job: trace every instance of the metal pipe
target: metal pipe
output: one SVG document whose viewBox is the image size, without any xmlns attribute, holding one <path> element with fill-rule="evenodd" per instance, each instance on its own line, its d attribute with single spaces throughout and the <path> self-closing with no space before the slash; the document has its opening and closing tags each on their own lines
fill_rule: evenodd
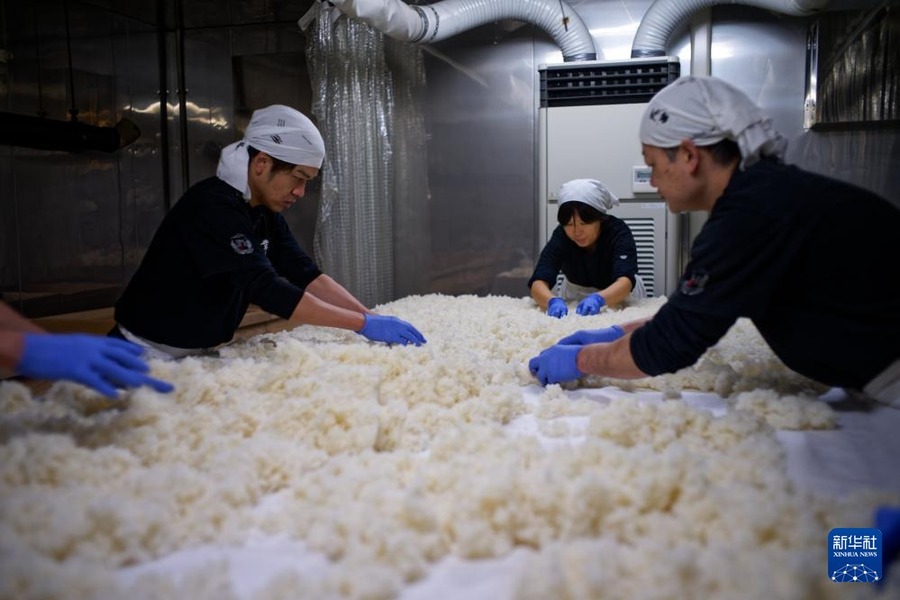
<svg viewBox="0 0 900 600">
<path fill-rule="evenodd" d="M 159 84 L 158 94 L 159 105 L 160 148 L 163 201 L 164 208 L 167 213 L 171 207 L 171 178 L 168 123 L 168 118 L 167 43 L 167 21 L 166 6 L 167 0 L 157 0 L 157 49 Z"/>
<path fill-rule="evenodd" d="M 182 168 L 182 192 L 186 191 L 190 186 L 189 151 L 187 109 L 187 96 L 184 56 L 184 33 L 183 0 L 175 0 L 176 38 L 176 63 L 178 87 L 177 91 L 179 106 L 179 127 L 181 151 L 180 156 Z"/>
</svg>

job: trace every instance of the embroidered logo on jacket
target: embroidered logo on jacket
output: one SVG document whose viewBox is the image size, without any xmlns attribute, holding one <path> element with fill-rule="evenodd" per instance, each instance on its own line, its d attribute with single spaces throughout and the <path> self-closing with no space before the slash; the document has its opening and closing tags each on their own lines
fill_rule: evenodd
<svg viewBox="0 0 900 600">
<path fill-rule="evenodd" d="M 267 255 L 267 253 L 269 245 L 269 240 L 267 239 L 263 239 L 260 244 L 264 255 Z"/>
<path fill-rule="evenodd" d="M 249 239 L 243 234 L 236 234 L 230 238 L 230 244 L 235 252 L 241 255 L 249 254 L 253 252 L 253 246 Z"/>
<path fill-rule="evenodd" d="M 681 286 L 681 293 L 687 296 L 697 295 L 703 292 L 709 278 L 709 275 L 705 270 L 699 269 L 692 273 L 690 277 L 682 281 Z"/>
</svg>

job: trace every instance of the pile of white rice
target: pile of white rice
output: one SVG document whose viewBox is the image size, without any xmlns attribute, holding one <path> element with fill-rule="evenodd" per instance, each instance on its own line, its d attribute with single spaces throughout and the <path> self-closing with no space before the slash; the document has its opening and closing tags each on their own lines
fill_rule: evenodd
<svg viewBox="0 0 900 600">
<path fill-rule="evenodd" d="M 389 598 L 428 573 L 429 565 L 447 556 L 475 559 L 505 556 L 518 547 L 529 555 L 513 586 L 518 598 L 695 598 L 814 599 L 847 597 L 848 589 L 827 580 L 826 535 L 832 527 L 867 527 L 875 504 L 899 500 L 872 493 L 839 501 L 797 488 L 788 477 L 775 429 L 833 428 L 836 416 L 816 397 L 823 389 L 782 366 L 749 323 L 742 321 L 694 367 L 673 375 L 632 382 L 586 378 L 580 386 L 618 385 L 664 391 L 666 402 L 576 400 L 560 386 L 550 386 L 526 402 L 522 386 L 534 385 L 527 359 L 576 329 L 601 327 L 653 314 L 664 300 L 647 300 L 628 308 L 591 317 L 548 318 L 529 299 L 428 296 L 406 298 L 378 309 L 414 323 L 429 340 L 424 347 L 387 347 L 346 331 L 309 327 L 263 336 L 222 349 L 219 357 L 153 363 L 154 374 L 177 385 L 170 396 L 140 388 L 112 404 L 80 386 L 59 382 L 41 399 L 14 381 L 0 385 L 0 598 L 236 598 L 222 564 L 203 564 L 175 582 L 155 573 L 124 583 L 120 570 L 200 545 L 239 545 L 254 535 L 285 535 L 330 558 L 329 567 L 313 575 L 290 570 L 268 582 L 253 598 Z M 680 390 L 714 391 L 729 398 L 731 410 L 719 418 L 680 401 Z M 504 426 L 525 415 L 538 420 L 542 435 L 521 435 Z M 855 594 L 876 594 L 875 586 L 853 586 Z"/>
</svg>

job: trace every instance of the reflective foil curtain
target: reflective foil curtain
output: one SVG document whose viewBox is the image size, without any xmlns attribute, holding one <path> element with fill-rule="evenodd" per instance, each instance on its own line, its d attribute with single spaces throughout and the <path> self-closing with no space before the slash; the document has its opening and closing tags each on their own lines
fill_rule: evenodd
<svg viewBox="0 0 900 600">
<path fill-rule="evenodd" d="M 393 178 L 390 122 L 392 109 L 390 77 L 385 64 L 383 34 L 360 22 L 342 18 L 332 23 L 323 11 L 308 31 L 307 58 L 313 91 L 312 111 L 326 143 L 326 160 L 322 169 L 321 192 L 314 243 L 317 261 L 322 269 L 370 307 L 393 299 L 393 210 L 391 197 Z"/>
<path fill-rule="evenodd" d="M 394 78 L 385 59 L 385 36 L 362 22 L 341 17 L 334 22 L 324 10 L 309 28 L 306 53 L 314 95 L 312 111 L 325 140 L 327 155 L 321 174 L 322 185 L 315 237 L 315 256 L 322 269 L 346 287 L 369 307 L 395 299 L 395 261 L 405 276 L 399 278 L 400 296 L 422 290 L 428 269 L 422 263 L 430 251 L 427 232 L 427 182 L 422 109 L 415 90 L 424 84 L 424 69 L 420 49 L 408 44 L 391 43 L 391 63 L 398 72 L 400 103 L 395 102 Z"/>
</svg>

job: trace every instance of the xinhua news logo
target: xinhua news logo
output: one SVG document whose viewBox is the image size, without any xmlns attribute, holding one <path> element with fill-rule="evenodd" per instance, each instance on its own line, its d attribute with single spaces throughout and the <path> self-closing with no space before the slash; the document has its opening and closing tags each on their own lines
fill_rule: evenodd
<svg viewBox="0 0 900 600">
<path fill-rule="evenodd" d="M 882 576 L 882 534 L 879 529 L 871 528 L 835 528 L 828 533 L 828 544 L 829 552 L 828 569 L 830 578 L 833 582 L 842 583 L 873 583 L 879 581 Z"/>
</svg>

